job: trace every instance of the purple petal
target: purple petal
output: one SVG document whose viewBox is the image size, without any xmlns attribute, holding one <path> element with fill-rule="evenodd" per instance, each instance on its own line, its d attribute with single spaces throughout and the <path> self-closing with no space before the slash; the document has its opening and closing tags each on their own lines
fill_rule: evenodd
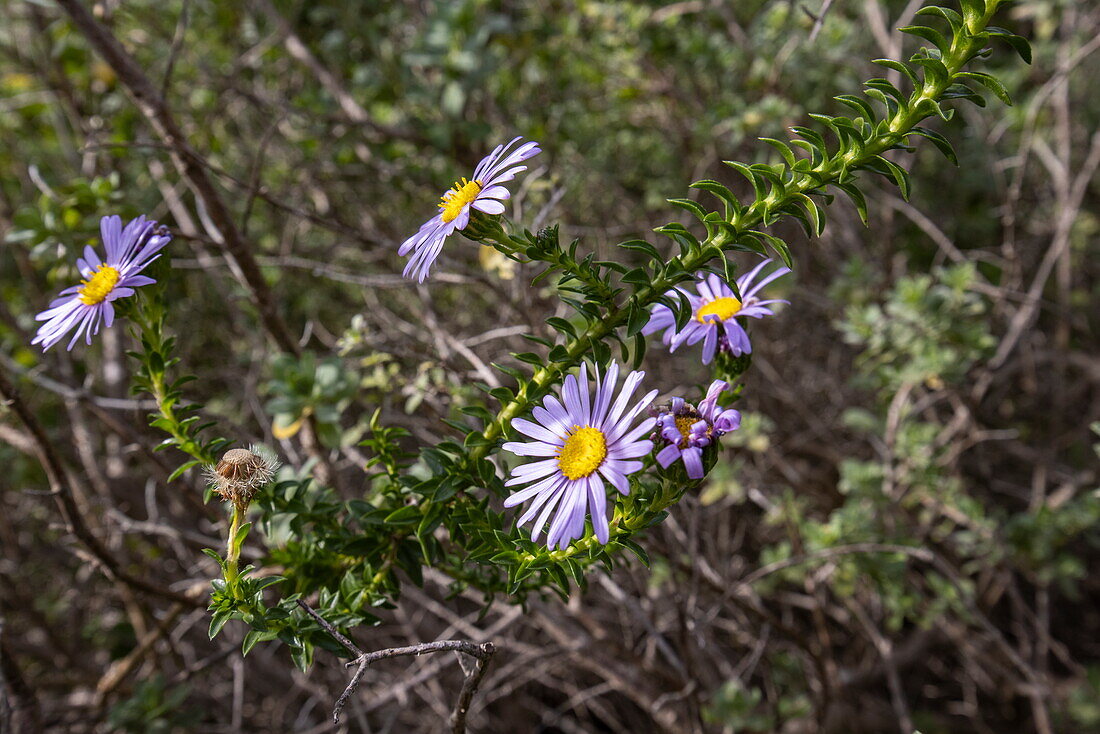
<svg viewBox="0 0 1100 734">
<path fill-rule="evenodd" d="M 741 421 L 741 416 L 740 412 L 731 408 L 724 411 L 715 419 L 713 423 L 715 430 L 724 433 L 736 430 L 740 427 Z"/>
<path fill-rule="evenodd" d="M 505 200 L 510 197 L 510 193 L 507 188 L 500 186 L 491 186 L 482 190 L 478 198 L 481 199 L 490 199 Z"/>
<path fill-rule="evenodd" d="M 549 459 L 543 461 L 533 462 L 517 466 L 512 471 L 511 478 L 505 484 L 508 486 L 525 483 L 558 471 L 558 459 Z"/>
<path fill-rule="evenodd" d="M 610 461 L 606 461 L 599 467 L 599 474 L 612 484 L 613 487 L 624 496 L 629 495 L 630 487 L 629 481 L 625 473 L 616 469 Z"/>
<path fill-rule="evenodd" d="M 557 485 L 564 481 L 562 477 L 558 476 L 550 476 L 531 485 L 513 494 L 506 498 L 503 504 L 505 508 L 510 508 L 522 503 L 532 497 L 545 491 L 553 491 Z"/>
<path fill-rule="evenodd" d="M 758 283 L 753 286 L 748 292 L 743 294 L 744 300 L 748 300 L 770 283 L 776 279 L 785 275 L 792 271 L 786 267 L 780 267 L 771 273 Z"/>
<path fill-rule="evenodd" d="M 658 395 L 658 390 L 654 389 L 646 395 L 628 411 L 624 415 L 611 430 L 605 432 L 608 444 L 611 444 L 619 440 L 629 429 L 637 415 L 643 411 L 654 399 Z M 647 419 L 650 429 L 655 421 L 653 418 Z"/>
<path fill-rule="evenodd" d="M 603 375 L 596 371 L 596 387 L 593 407 L 591 417 L 591 424 L 595 426 L 602 426 L 612 399 L 619 375 L 619 366 L 616 361 L 612 361 Z"/>
<path fill-rule="evenodd" d="M 681 455 L 681 451 L 675 444 L 667 446 L 656 455 L 656 460 L 662 467 L 666 468 L 676 461 Z"/>
<path fill-rule="evenodd" d="M 713 360 L 717 345 L 717 328 L 707 330 L 703 349 L 702 360 L 703 364 L 708 364 Z"/>
<path fill-rule="evenodd" d="M 645 374 L 643 371 L 631 371 L 627 376 L 624 382 L 621 390 L 605 420 L 600 428 L 606 435 L 615 426 Z"/>
<path fill-rule="evenodd" d="M 490 215 L 497 215 L 502 214 L 505 210 L 505 206 L 502 202 L 491 199 L 487 199 L 479 198 L 472 203 L 472 208 L 476 209 Z"/>
<path fill-rule="evenodd" d="M 702 460 L 702 450 L 698 448 L 690 447 L 683 450 L 682 454 L 682 458 L 689 478 L 696 479 L 701 479 L 704 475 Z"/>
<path fill-rule="evenodd" d="M 758 273 L 764 268 L 771 263 L 771 259 L 765 259 L 758 264 L 749 272 L 739 277 L 736 282 L 737 288 L 739 292 L 742 296 L 742 300 L 747 299 L 746 292 L 751 286 Z"/>
<path fill-rule="evenodd" d="M 520 456 L 548 457 L 555 456 L 561 451 L 561 445 L 555 445 L 540 441 L 534 442 L 507 442 L 501 447 L 505 450 Z"/>
<path fill-rule="evenodd" d="M 602 544 L 606 544 L 609 539 L 609 530 L 607 516 L 607 495 L 602 483 L 593 475 L 588 485 L 592 522 L 597 539 Z"/>
<path fill-rule="evenodd" d="M 532 421 L 521 418 L 516 418 L 511 421 L 511 426 L 517 431 L 538 441 L 553 444 L 560 447 L 563 443 L 562 438 L 541 425 Z"/>
<path fill-rule="evenodd" d="M 101 238 L 109 261 L 117 261 L 117 254 L 120 250 L 122 226 L 120 217 L 116 215 L 102 217 L 100 222 L 101 232 Z"/>
<path fill-rule="evenodd" d="M 651 452 L 653 448 L 653 442 L 648 440 L 621 443 L 607 453 L 609 457 L 617 459 L 629 459 L 643 456 Z"/>
<path fill-rule="evenodd" d="M 532 527 L 532 540 L 534 541 L 543 528 L 549 515 L 559 503 L 567 488 L 568 482 L 564 481 L 551 491 L 547 491 L 538 495 L 525 513 L 517 522 L 517 526 L 522 526 L 537 514 L 540 515 Z"/>
</svg>

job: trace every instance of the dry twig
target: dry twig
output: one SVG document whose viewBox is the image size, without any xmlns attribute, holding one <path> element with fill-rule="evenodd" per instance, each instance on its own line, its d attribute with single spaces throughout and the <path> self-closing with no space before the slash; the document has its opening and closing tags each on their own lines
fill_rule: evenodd
<svg viewBox="0 0 1100 734">
<path fill-rule="evenodd" d="M 335 703 L 332 715 L 334 723 L 339 723 L 340 713 L 358 686 L 369 665 L 379 660 L 405 656 L 417 656 L 428 653 L 453 651 L 473 658 L 474 664 L 470 667 L 459 659 L 466 677 L 451 715 L 450 723 L 452 734 L 461 734 L 466 731 L 466 719 L 472 699 L 496 650 L 492 642 L 477 643 L 461 640 L 442 640 L 369 652 L 362 651 L 355 643 L 340 632 L 300 598 L 297 603 L 334 638 L 357 658 L 346 663 L 345 667 L 358 666 L 347 686 Z"/>
</svg>

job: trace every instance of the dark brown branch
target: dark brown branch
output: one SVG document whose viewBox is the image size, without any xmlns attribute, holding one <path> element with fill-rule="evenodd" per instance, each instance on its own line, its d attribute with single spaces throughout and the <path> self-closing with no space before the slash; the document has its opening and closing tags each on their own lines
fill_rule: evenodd
<svg viewBox="0 0 1100 734">
<path fill-rule="evenodd" d="M 181 594 L 130 574 L 122 569 L 120 563 L 87 525 L 73 495 L 72 481 L 43 429 L 22 399 L 2 368 L 0 368 L 0 397 L 24 426 L 34 445 L 34 451 L 46 475 L 50 490 L 50 495 L 54 497 L 67 528 L 88 550 L 97 561 L 106 575 L 135 589 L 175 601 L 190 607 L 205 606 L 199 598 Z"/>
<path fill-rule="evenodd" d="M 59 0 L 59 4 L 70 16 L 76 26 L 114 71 L 156 133 L 164 142 L 177 169 L 193 188 L 218 234 L 219 244 L 237 267 L 251 293 L 264 327 L 280 349 L 295 356 L 301 355 L 301 348 L 292 336 L 278 310 L 270 289 L 253 254 L 252 248 L 238 227 L 232 214 L 208 174 L 205 162 L 190 144 L 172 114 L 163 96 L 109 29 L 97 21 L 79 0 Z M 304 425 L 301 434 L 302 445 L 318 461 L 314 473 L 320 484 L 336 486 L 337 476 L 318 440 L 315 418 L 311 416 Z"/>
<path fill-rule="evenodd" d="M 191 146 L 169 109 L 163 97 L 135 60 L 108 29 L 98 22 L 80 0 L 58 0 L 58 4 L 67 12 L 79 30 L 114 71 L 158 136 L 168 145 L 171 158 L 180 173 L 194 189 L 220 236 L 222 247 L 240 271 L 250 291 L 264 326 L 279 348 L 294 355 L 300 354 L 300 348 L 291 335 L 278 311 L 270 290 L 254 257 L 250 245 L 241 234 L 230 211 L 208 175 L 199 155 Z"/>
<path fill-rule="evenodd" d="M 287 52 L 297 61 L 305 66 L 321 85 L 335 100 L 346 119 L 357 126 L 365 126 L 390 138 L 399 138 L 423 144 L 429 143 L 428 139 L 410 130 L 386 125 L 378 122 L 358 103 L 339 78 L 328 69 L 310 50 L 270 0 L 257 0 L 253 3 L 277 28 Z"/>
<path fill-rule="evenodd" d="M 481 656 L 463 650 L 464 653 L 469 654 L 475 659 L 474 668 L 467 673 L 461 690 L 450 719 L 452 734 L 463 734 L 466 729 L 466 717 L 474 695 L 478 688 L 495 651 L 495 646 L 490 641 L 478 646 Z"/>
<path fill-rule="evenodd" d="M 4 639 L 4 622 L 0 619 L 0 730 L 10 731 L 14 734 L 37 734 L 43 731 L 39 705 L 33 690 L 26 682 Z"/>
<path fill-rule="evenodd" d="M 442 640 L 403 647 L 391 648 L 365 653 L 355 643 L 340 632 L 300 598 L 297 603 L 334 638 L 357 658 L 345 663 L 345 667 L 358 666 L 348 685 L 337 700 L 333 710 L 333 723 L 339 723 L 340 713 L 358 686 L 369 665 L 375 661 L 404 656 L 417 656 L 428 653 L 451 651 L 469 656 L 475 660 L 472 668 L 462 667 L 466 676 L 450 720 L 452 734 L 463 734 L 466 729 L 466 718 L 470 705 L 496 649 L 493 643 L 487 642 L 479 644 L 462 640 Z"/>
</svg>

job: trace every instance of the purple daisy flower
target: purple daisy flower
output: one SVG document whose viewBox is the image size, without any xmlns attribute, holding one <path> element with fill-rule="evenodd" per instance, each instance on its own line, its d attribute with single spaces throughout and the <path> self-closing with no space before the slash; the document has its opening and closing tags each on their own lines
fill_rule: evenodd
<svg viewBox="0 0 1100 734">
<path fill-rule="evenodd" d="M 760 318 L 774 313 L 766 306 L 775 303 L 788 303 L 782 299 L 762 300 L 756 296 L 762 288 L 772 281 L 792 271 L 786 267 L 779 267 L 757 283 L 753 281 L 772 260 L 765 260 L 736 281 L 737 293 L 722 279 L 714 274 L 698 278 L 696 285 L 699 294 L 692 294 L 681 288 L 676 289 L 685 294 L 693 309 L 693 317 L 677 332 L 675 315 L 671 309 L 660 303 L 654 307 L 651 318 L 641 332 L 646 335 L 665 330 L 662 340 L 673 352 L 684 343 L 692 345 L 704 339 L 702 362 L 709 365 L 718 348 L 735 356 L 751 353 L 751 345 L 746 331 L 737 320 L 738 316 Z"/>
<path fill-rule="evenodd" d="M 689 478 L 700 479 L 704 476 L 703 449 L 715 442 L 723 435 L 740 427 L 741 413 L 733 408 L 722 410 L 717 403 L 718 395 L 729 387 L 723 380 L 715 380 L 709 387 L 706 397 L 697 408 L 680 398 L 674 398 L 669 406 L 664 406 L 657 411 L 657 431 L 654 435 L 654 441 L 664 440 L 667 444 L 655 457 L 662 467 L 667 468 L 678 459 L 682 460 Z"/>
<path fill-rule="evenodd" d="M 167 229 L 141 215 L 123 227 L 119 216 L 109 216 L 101 219 L 101 234 L 107 257 L 103 261 L 91 246 L 86 246 L 83 255 L 76 263 L 83 278 L 81 284 L 64 289 L 48 308 L 35 316 L 36 320 L 45 322 L 39 328 L 31 344 L 42 344 L 44 352 L 63 339 L 70 330 L 76 330 L 66 349 L 71 350 L 82 334 L 90 346 L 93 335 L 98 334 L 102 322 L 108 329 L 114 321 L 113 301 L 133 294 L 136 287 L 155 283 L 155 279 L 138 274 L 159 256 L 158 252 L 172 240 Z"/>
<path fill-rule="evenodd" d="M 542 151 L 536 142 L 529 141 L 508 153 L 508 149 L 523 138 L 517 137 L 506 145 L 498 146 L 478 164 L 470 181 L 464 177 L 453 185 L 440 199 L 438 214 L 421 226 L 418 232 L 406 240 L 399 249 L 400 256 L 413 252 L 402 274 L 407 277 L 417 276 L 418 282 L 423 282 L 428 276 L 431 267 L 439 255 L 444 241 L 456 231 L 464 229 L 469 222 L 471 207 L 492 216 L 506 211 L 502 201 L 510 197 L 509 191 L 499 184 L 509 181 L 528 167 L 519 164 Z"/>
<path fill-rule="evenodd" d="M 535 440 L 530 442 L 507 442 L 502 448 L 520 456 L 548 457 L 541 460 L 516 467 L 506 485 L 532 484 L 507 498 L 504 504 L 508 508 L 535 498 L 516 525 L 521 526 L 536 517 L 531 538 L 536 541 L 552 512 L 557 511 L 547 533 L 546 543 L 550 547 L 566 548 L 572 540 L 582 537 L 589 508 L 595 534 L 600 543 L 607 544 L 609 537 L 605 480 L 623 495 L 629 494 L 630 486 L 626 476 L 643 468 L 643 461 L 636 460 L 652 451 L 653 443 L 643 436 L 654 428 L 655 419 L 650 416 L 634 427 L 634 420 L 652 401 L 658 392 L 654 390 L 627 408 L 645 372 L 633 371 L 628 374 L 618 395 L 613 402 L 620 366 L 612 361 L 603 376 L 596 372 L 594 396 L 590 399 L 586 365 L 582 364 L 579 377 L 566 376 L 561 392 L 562 402 L 550 394 L 533 412 L 534 421 L 518 418 L 512 421 L 513 429 Z"/>
</svg>

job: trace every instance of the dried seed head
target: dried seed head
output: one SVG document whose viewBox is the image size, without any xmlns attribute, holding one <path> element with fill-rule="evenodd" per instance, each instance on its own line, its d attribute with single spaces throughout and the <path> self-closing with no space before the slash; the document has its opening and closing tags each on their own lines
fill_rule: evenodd
<svg viewBox="0 0 1100 734">
<path fill-rule="evenodd" d="M 258 491 L 273 479 L 275 472 L 280 465 L 274 455 L 262 447 L 250 446 L 249 449 L 232 449 L 226 452 L 216 466 L 207 466 L 205 470 L 206 479 L 222 499 L 231 501 L 240 508 L 246 507 Z"/>
</svg>

